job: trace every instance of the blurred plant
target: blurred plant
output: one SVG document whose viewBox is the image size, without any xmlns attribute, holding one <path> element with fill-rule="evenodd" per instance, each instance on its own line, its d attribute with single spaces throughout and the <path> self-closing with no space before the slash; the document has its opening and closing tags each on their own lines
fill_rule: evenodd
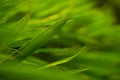
<svg viewBox="0 0 120 80">
<path fill-rule="evenodd" d="M 45 1 L 39 0 L 11 0 L 0 0 L 0 80 L 27 80 L 25 79 L 33 80 L 41 80 L 39 79 L 48 80 L 119 80 L 120 70 L 120 65 L 119 67 L 120 59 L 119 61 L 120 52 L 119 48 L 120 42 L 119 11 L 119 7 L 120 1 L 118 0 L 72 0 L 43 0 Z"/>
</svg>

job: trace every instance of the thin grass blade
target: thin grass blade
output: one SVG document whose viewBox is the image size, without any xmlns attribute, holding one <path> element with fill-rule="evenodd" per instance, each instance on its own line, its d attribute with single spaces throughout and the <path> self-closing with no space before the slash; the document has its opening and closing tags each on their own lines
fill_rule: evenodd
<svg viewBox="0 0 120 80">
<path fill-rule="evenodd" d="M 13 56 L 10 56 L 6 61 L 5 59 L 5 63 L 7 60 L 7 62 L 11 61 L 9 62 L 13 61 L 11 62 L 15 63 L 13 62 L 18 63 L 22 61 L 32 54 L 34 53 L 32 52 L 34 52 L 47 42 L 48 42 L 50 38 L 51 38 L 63 27 L 66 22 L 68 18 L 66 17 L 64 17 L 64 18 L 60 20 L 48 28 L 48 29 L 41 33 L 31 40 L 29 42 L 19 49 L 20 53 L 21 53 L 23 54 L 19 54 L 18 51 L 16 51 L 11 55 Z"/>
<path fill-rule="evenodd" d="M 39 68 L 38 70 L 44 69 L 55 66 L 61 64 L 65 63 L 70 61 L 76 57 L 81 53 L 84 53 L 82 52 L 86 49 L 84 48 L 80 49 L 82 50 L 76 49 L 75 49 L 70 52 L 75 54 L 71 56 L 57 61 L 47 65 Z"/>
</svg>

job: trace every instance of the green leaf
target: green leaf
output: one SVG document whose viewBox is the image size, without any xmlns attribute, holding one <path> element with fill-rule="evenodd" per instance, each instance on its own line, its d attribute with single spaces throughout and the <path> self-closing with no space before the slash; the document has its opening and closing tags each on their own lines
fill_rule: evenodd
<svg viewBox="0 0 120 80">
<path fill-rule="evenodd" d="M 71 56 L 57 61 L 47 65 L 39 68 L 38 70 L 44 69 L 54 66 L 65 63 L 72 60 L 73 59 L 85 50 L 85 48 L 80 49 L 82 50 L 76 49 L 70 52 L 75 54 Z"/>
<path fill-rule="evenodd" d="M 79 69 L 66 71 L 63 73 L 70 75 L 82 72 L 92 69 L 94 67 L 87 67 L 89 68 Z"/>
<path fill-rule="evenodd" d="M 3 80 L 77 80 L 79 79 L 74 79 L 74 77 L 73 76 L 65 75 L 56 71 L 50 70 L 46 70 L 48 71 L 44 70 L 38 71 L 34 71 L 35 68 L 32 66 L 17 66 L 17 67 L 13 65 L 0 65 L 0 79 Z M 64 77 L 65 76 L 67 77 Z"/>
<path fill-rule="evenodd" d="M 19 49 L 19 51 L 21 54 L 18 53 L 18 51 L 15 51 L 12 56 L 11 56 L 6 60 L 5 59 L 5 63 L 7 61 L 10 62 L 8 61 L 12 62 L 11 61 L 16 63 L 16 59 L 17 60 L 17 64 L 18 63 L 25 59 L 32 54 L 33 54 L 33 52 L 37 50 L 38 48 L 39 50 L 39 47 L 43 46 L 45 43 L 49 41 L 49 39 L 53 37 L 63 26 L 66 22 L 68 18 L 66 17 L 64 17 L 64 18 L 60 20 L 51 26 L 46 30 L 43 32 L 39 34 L 34 38 L 22 47 Z M 15 57 L 13 56 L 16 55 Z M 12 61 L 11 59 L 12 57 Z"/>
<path fill-rule="evenodd" d="M 27 13 L 25 16 L 13 25 L 11 27 L 9 30 L 0 30 L 0 50 L 6 49 L 8 46 L 9 45 L 11 44 L 20 33 L 23 29 L 30 18 L 31 13 Z"/>
</svg>

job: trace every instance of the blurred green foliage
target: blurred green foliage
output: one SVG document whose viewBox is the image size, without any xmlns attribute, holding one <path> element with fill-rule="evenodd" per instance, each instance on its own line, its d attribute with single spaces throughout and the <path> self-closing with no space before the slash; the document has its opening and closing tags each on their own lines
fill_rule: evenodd
<svg viewBox="0 0 120 80">
<path fill-rule="evenodd" d="M 18 0 L 0 0 L 0 80 L 58 80 L 120 80 L 120 22 L 120 0 Z"/>
</svg>

